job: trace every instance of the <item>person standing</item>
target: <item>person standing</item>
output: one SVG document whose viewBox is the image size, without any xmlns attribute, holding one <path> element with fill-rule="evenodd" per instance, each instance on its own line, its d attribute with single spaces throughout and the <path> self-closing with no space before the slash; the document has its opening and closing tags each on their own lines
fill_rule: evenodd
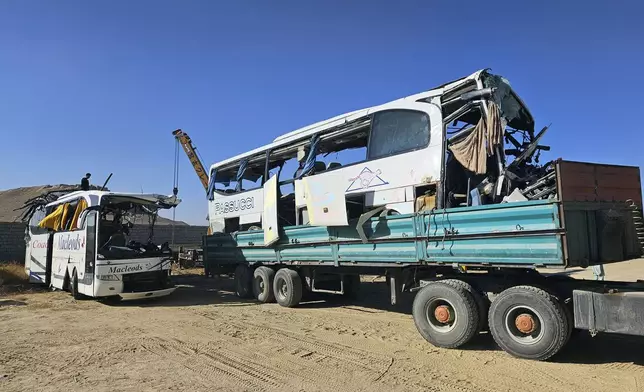
<svg viewBox="0 0 644 392">
<path fill-rule="evenodd" d="M 85 178 L 84 176 L 81 180 L 81 189 L 84 191 L 88 191 L 89 189 L 89 180 L 91 176 L 91 174 L 90 173 L 86 173 Z"/>
</svg>

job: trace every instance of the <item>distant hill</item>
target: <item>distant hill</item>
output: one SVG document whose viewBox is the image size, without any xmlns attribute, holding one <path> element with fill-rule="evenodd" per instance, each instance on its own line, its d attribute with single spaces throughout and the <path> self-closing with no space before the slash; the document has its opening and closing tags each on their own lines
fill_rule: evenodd
<svg viewBox="0 0 644 392">
<path fill-rule="evenodd" d="M 60 185 L 47 185 L 24 187 L 6 190 L 0 190 L 0 222 L 13 222 L 18 220 L 21 215 L 22 211 L 14 211 L 23 206 L 26 201 L 47 192 L 60 190 L 71 189 L 80 190 L 79 185 L 58 184 Z M 156 221 L 156 225 L 168 225 L 172 224 L 172 220 L 159 216 Z M 175 221 L 175 225 L 189 225 L 182 221 Z M 91 187 L 94 189 L 98 189 L 98 187 Z"/>
</svg>

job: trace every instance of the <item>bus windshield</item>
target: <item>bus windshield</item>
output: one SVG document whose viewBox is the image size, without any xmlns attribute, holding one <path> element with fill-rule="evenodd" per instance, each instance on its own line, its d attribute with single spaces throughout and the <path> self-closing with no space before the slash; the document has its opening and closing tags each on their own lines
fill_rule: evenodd
<svg viewBox="0 0 644 392">
<path fill-rule="evenodd" d="M 118 196 L 116 197 L 104 197 L 99 211 L 98 232 L 98 252 L 99 256 L 112 259 L 148 257 L 155 255 L 170 253 L 170 248 L 167 242 L 159 246 L 153 242 L 155 224 L 157 220 L 159 210 L 167 207 L 153 203 L 149 200 Z"/>
</svg>

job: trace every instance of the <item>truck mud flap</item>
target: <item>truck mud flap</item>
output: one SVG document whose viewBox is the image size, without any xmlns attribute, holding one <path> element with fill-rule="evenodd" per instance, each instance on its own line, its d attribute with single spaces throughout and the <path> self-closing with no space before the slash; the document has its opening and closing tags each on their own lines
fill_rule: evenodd
<svg viewBox="0 0 644 392">
<path fill-rule="evenodd" d="M 593 334 L 599 332 L 616 333 L 630 335 L 644 336 L 644 292 L 600 293 L 589 291 L 573 290 L 574 317 L 575 328 L 588 330 Z"/>
</svg>

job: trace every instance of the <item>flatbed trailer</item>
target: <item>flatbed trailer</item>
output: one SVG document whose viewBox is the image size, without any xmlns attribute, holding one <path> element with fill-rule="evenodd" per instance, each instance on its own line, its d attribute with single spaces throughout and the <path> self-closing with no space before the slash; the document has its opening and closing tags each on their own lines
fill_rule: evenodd
<svg viewBox="0 0 644 392">
<path fill-rule="evenodd" d="M 432 210 L 400 215 L 366 214 L 348 226 L 287 226 L 280 229 L 278 241 L 265 247 L 262 229 L 205 235 L 203 244 L 206 275 L 234 272 L 239 297 L 253 297 L 263 302 L 277 301 L 281 306 L 298 306 L 305 291 L 353 296 L 357 294 L 361 274 L 386 276 L 393 305 L 402 291 L 416 292 L 413 307 L 414 322 L 421 335 L 435 346 L 454 348 L 465 344 L 480 330 L 489 330 L 499 346 L 508 353 L 521 358 L 544 360 L 557 353 L 568 341 L 574 329 L 589 330 L 593 335 L 599 332 L 644 335 L 644 281 L 624 282 L 577 280 L 564 275 L 541 274 L 537 269 L 586 267 L 638 258 L 642 256 L 642 201 L 639 168 L 563 161 L 556 162 L 557 198 Z"/>
</svg>

